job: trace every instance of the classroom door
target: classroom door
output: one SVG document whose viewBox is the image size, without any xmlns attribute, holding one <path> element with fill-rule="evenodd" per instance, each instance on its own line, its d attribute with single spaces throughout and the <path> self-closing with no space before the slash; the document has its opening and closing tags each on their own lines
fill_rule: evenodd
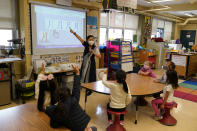
<svg viewBox="0 0 197 131">
<path fill-rule="evenodd" d="M 195 44 L 195 40 L 196 32 L 195 30 L 181 30 L 180 39 L 181 44 L 186 48 L 189 49 L 191 49 L 193 43 L 194 44 Z"/>
</svg>

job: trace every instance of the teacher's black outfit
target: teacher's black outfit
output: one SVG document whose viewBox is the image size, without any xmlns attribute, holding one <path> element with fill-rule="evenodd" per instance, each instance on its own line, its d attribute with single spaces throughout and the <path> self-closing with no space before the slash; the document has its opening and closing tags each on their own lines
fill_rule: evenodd
<svg viewBox="0 0 197 131">
<path fill-rule="evenodd" d="M 81 75 L 81 81 L 82 83 L 95 82 L 96 80 L 96 68 L 95 55 L 89 51 L 89 47 L 90 48 L 88 43 L 85 41 L 83 44 L 84 48 L 85 47 L 83 55 L 83 61 L 82 63 L 80 75 Z M 94 52 L 99 52 L 97 47 L 94 44 L 92 47 L 92 50 L 96 51 Z"/>
</svg>

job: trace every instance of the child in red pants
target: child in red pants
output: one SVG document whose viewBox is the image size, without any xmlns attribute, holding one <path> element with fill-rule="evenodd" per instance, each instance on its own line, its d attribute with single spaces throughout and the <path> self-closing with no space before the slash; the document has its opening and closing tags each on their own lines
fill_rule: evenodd
<svg viewBox="0 0 197 131">
<path fill-rule="evenodd" d="M 167 85 L 164 87 L 163 92 L 163 97 L 160 97 L 156 99 L 152 100 L 152 106 L 155 112 L 155 119 L 157 120 L 161 119 L 161 115 L 158 108 L 160 105 L 160 109 L 163 110 L 165 105 L 169 105 L 172 104 L 173 100 L 174 88 L 175 90 L 178 86 L 178 79 L 177 72 L 173 70 L 169 70 L 166 72 L 167 78 Z"/>
</svg>

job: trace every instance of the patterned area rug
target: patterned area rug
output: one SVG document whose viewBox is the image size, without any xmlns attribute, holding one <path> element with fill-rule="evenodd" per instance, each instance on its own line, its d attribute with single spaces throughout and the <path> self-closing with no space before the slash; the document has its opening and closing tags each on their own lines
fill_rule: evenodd
<svg viewBox="0 0 197 131">
<path fill-rule="evenodd" d="M 184 82 L 179 84 L 180 87 L 175 90 L 174 92 L 174 96 L 177 97 L 188 100 L 192 101 L 197 102 L 197 80 L 196 78 L 192 78 L 192 79 L 185 81 Z"/>
</svg>

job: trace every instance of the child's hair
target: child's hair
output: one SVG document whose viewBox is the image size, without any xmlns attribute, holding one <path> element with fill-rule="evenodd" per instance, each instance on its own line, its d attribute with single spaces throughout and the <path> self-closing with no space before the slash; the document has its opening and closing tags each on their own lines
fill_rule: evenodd
<svg viewBox="0 0 197 131">
<path fill-rule="evenodd" d="M 55 118 L 60 119 L 63 117 L 66 117 L 68 115 L 67 112 L 67 108 L 64 103 L 68 98 L 70 95 L 71 97 L 71 93 L 69 88 L 65 87 L 60 87 L 56 89 L 55 94 L 55 98 L 57 103 L 58 103 L 56 107 L 55 108 L 54 112 L 55 114 Z"/>
<path fill-rule="evenodd" d="M 91 37 L 95 38 L 94 37 L 93 35 L 89 35 L 88 37 L 87 35 L 87 42 Z"/>
<path fill-rule="evenodd" d="M 175 66 L 174 62 L 170 62 L 169 69 L 170 70 L 175 70 L 176 66 Z"/>
<path fill-rule="evenodd" d="M 146 61 L 145 60 L 144 65 L 148 65 L 150 68 L 151 64 L 149 61 Z"/>
<path fill-rule="evenodd" d="M 165 62 L 171 62 L 171 60 L 169 59 L 165 59 Z"/>
<path fill-rule="evenodd" d="M 171 86 L 175 89 L 179 86 L 178 83 L 178 76 L 176 71 L 174 70 L 169 70 L 166 72 L 167 78 L 167 83 L 173 85 Z"/>
<path fill-rule="evenodd" d="M 123 90 L 127 93 L 128 93 L 128 89 L 126 81 L 126 72 L 122 70 L 118 70 L 116 73 L 116 79 L 118 83 L 122 83 L 123 85 Z"/>
</svg>

